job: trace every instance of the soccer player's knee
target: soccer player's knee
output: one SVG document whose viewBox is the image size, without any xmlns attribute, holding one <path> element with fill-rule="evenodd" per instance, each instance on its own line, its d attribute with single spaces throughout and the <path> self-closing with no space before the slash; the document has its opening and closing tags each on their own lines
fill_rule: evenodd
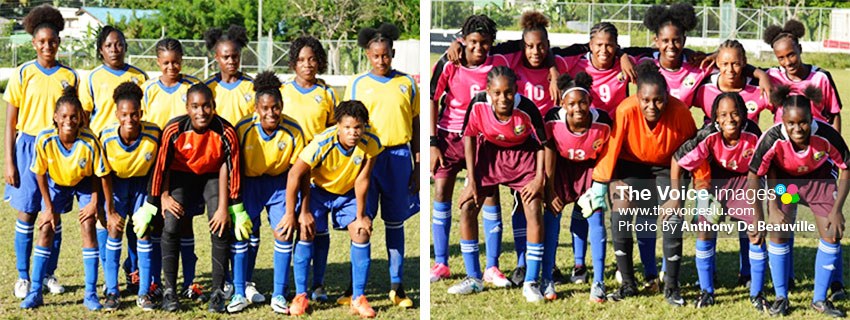
<svg viewBox="0 0 850 320">
<path fill-rule="evenodd" d="M 164 223 L 162 230 L 162 234 L 165 235 L 181 235 L 181 229 L 177 220 L 176 219 L 169 222 Z"/>
<path fill-rule="evenodd" d="M 351 239 L 354 243 L 363 244 L 363 243 L 367 243 L 370 241 L 370 237 L 367 233 L 363 232 L 356 234 L 352 234 Z"/>
</svg>

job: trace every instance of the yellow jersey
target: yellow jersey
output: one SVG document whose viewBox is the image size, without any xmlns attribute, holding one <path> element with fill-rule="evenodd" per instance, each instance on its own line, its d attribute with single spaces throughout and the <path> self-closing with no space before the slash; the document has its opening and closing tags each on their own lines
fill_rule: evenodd
<svg viewBox="0 0 850 320">
<path fill-rule="evenodd" d="M 53 127 L 53 116 L 56 102 L 62 95 L 64 88 L 68 86 L 77 87 L 79 83 L 77 73 L 72 69 L 58 62 L 54 67 L 47 69 L 38 64 L 35 59 L 19 66 L 9 78 L 3 98 L 7 102 L 18 108 L 18 113 L 16 129 L 32 136 L 36 136 L 44 130 Z"/>
<path fill-rule="evenodd" d="M 336 125 L 315 136 L 313 141 L 308 144 L 300 154 L 300 159 L 308 164 L 311 168 L 311 183 L 331 193 L 342 195 L 354 188 L 355 181 L 364 160 L 376 157 L 384 149 L 378 137 L 372 128 L 368 126 L 355 146 L 350 150 L 345 150 L 339 142 L 337 136 L 338 128 Z"/>
<path fill-rule="evenodd" d="M 312 142 L 313 136 L 322 132 L 329 126 L 334 123 L 334 109 L 337 103 L 337 98 L 334 89 L 326 84 L 323 80 L 317 78 L 317 83 L 309 88 L 303 88 L 297 84 L 293 78 L 283 83 L 280 89 L 283 101 L 283 109 L 284 113 L 295 119 L 304 129 L 306 143 Z"/>
<path fill-rule="evenodd" d="M 146 176 L 148 173 L 156 158 L 161 134 L 161 129 L 151 122 L 142 121 L 140 135 L 131 145 L 125 145 L 122 141 L 119 135 L 119 123 L 113 123 L 100 133 L 99 139 L 107 162 L 110 167 L 118 178 L 126 179 L 125 178 Z"/>
<path fill-rule="evenodd" d="M 74 186 L 87 177 L 94 175 L 102 177 L 112 172 L 109 166 L 104 160 L 99 142 L 90 129 L 84 127 L 80 129 L 71 149 L 67 150 L 60 141 L 56 128 L 44 130 L 36 138 L 36 153 L 30 169 L 34 173 L 40 175 L 47 174 L 59 186 Z"/>
<path fill-rule="evenodd" d="M 216 108 L 215 112 L 234 126 L 243 118 L 254 111 L 254 98 L 253 79 L 245 74 L 240 75 L 239 79 L 232 83 L 226 83 L 222 81 L 219 73 L 207 79 L 204 83 L 212 90 L 215 100 Z"/>
<path fill-rule="evenodd" d="M 130 81 L 140 86 L 149 79 L 145 72 L 129 64 L 125 64 L 124 68 L 120 70 L 112 69 L 104 65 L 99 66 L 90 72 L 88 76 L 82 78 L 79 90 L 79 96 L 84 110 L 90 112 L 89 128 L 94 132 L 98 134 L 109 125 L 117 120 L 115 116 L 116 105 L 113 98 L 114 91 L 117 86 L 124 82 Z"/>
<path fill-rule="evenodd" d="M 419 115 L 420 106 L 419 101 L 419 89 L 411 76 L 393 69 L 387 77 L 377 76 L 369 72 L 355 76 L 346 87 L 344 100 L 359 100 L 365 105 L 369 112 L 370 125 L 374 127 L 383 144 L 388 147 L 406 144 L 412 139 L 412 120 Z"/>
<path fill-rule="evenodd" d="M 254 177 L 265 175 L 277 176 L 287 171 L 295 162 L 305 145 L 304 136 L 302 129 L 295 120 L 283 114 L 276 130 L 270 136 L 262 129 L 260 116 L 254 113 L 243 118 L 236 126 L 236 130 L 242 152 L 242 167 L 245 176 Z"/>
<path fill-rule="evenodd" d="M 142 103 L 142 120 L 152 122 L 161 128 L 165 126 L 170 119 L 181 115 L 186 114 L 186 93 L 190 87 L 201 82 L 198 79 L 187 75 L 182 75 L 180 81 L 170 87 L 166 87 L 158 78 L 149 80 L 143 84 L 142 89 L 144 93 L 144 97 Z"/>
</svg>

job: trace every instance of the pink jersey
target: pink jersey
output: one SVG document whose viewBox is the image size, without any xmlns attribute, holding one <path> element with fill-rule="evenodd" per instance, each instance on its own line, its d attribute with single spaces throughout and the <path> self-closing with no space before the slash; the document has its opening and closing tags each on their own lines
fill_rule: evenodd
<svg viewBox="0 0 850 320">
<path fill-rule="evenodd" d="M 616 108 L 629 94 L 628 84 L 622 71 L 619 59 L 615 59 L 612 67 L 606 70 L 601 70 L 594 67 L 591 61 L 591 53 L 589 52 L 578 57 L 573 63 L 569 64 L 570 68 L 568 72 L 573 78 L 578 73 L 583 71 L 592 77 L 593 81 L 592 90 L 592 107 L 606 112 L 609 114 L 614 114 Z M 637 59 L 630 57 L 633 64 L 637 64 Z"/>
<path fill-rule="evenodd" d="M 774 67 L 767 70 L 768 75 L 771 79 L 773 86 L 786 85 L 790 86 L 792 90 L 792 94 L 798 94 L 802 95 L 805 88 L 810 85 L 821 89 L 823 95 L 823 99 L 819 105 L 812 104 L 812 114 L 815 119 L 826 121 L 826 114 L 838 114 L 842 107 L 839 96 L 836 91 L 836 87 L 829 72 L 816 66 L 811 66 L 811 70 L 807 78 L 799 81 L 793 81 L 788 78 L 784 68 L 780 67 Z M 779 107 L 775 116 L 775 123 L 781 122 L 782 111 Z"/>
<path fill-rule="evenodd" d="M 582 134 L 576 134 L 570 131 L 566 121 L 567 117 L 565 109 L 558 107 L 550 110 L 544 118 L 547 137 L 554 140 L 555 144 L 560 155 L 564 158 L 573 161 L 579 162 L 587 160 L 596 159 L 602 148 L 608 140 L 610 136 L 612 124 L 612 120 L 605 111 L 599 110 L 592 108 L 590 110 L 592 119 L 590 128 Z"/>
<path fill-rule="evenodd" d="M 711 69 L 700 69 L 699 66 L 695 66 L 688 63 L 683 54 L 682 58 L 683 62 L 678 71 L 670 71 L 663 68 L 660 63 L 659 56 L 659 52 L 655 51 L 652 56 L 645 56 L 638 60 L 642 61 L 646 59 L 650 59 L 655 62 L 658 66 L 661 73 L 667 81 L 668 91 L 670 95 L 677 98 L 683 102 L 688 106 L 691 106 L 699 84 L 710 74 Z"/>
<path fill-rule="evenodd" d="M 514 71 L 517 77 L 517 84 L 519 93 L 531 100 L 537 107 L 541 115 L 545 115 L 547 111 L 554 106 L 554 102 L 549 93 L 549 68 L 528 68 L 522 62 L 522 56 L 525 52 L 517 52 L 515 53 L 505 54 L 505 57 L 514 64 L 510 66 Z M 568 68 L 562 56 L 556 56 L 555 62 L 559 72 L 564 72 Z"/>
<path fill-rule="evenodd" d="M 511 118 L 503 122 L 496 118 L 489 96 L 483 91 L 474 97 L 464 122 L 463 133 L 464 137 L 476 137 L 481 135 L 488 141 L 498 146 L 507 148 L 524 144 L 528 138 L 535 138 L 542 146 L 547 140 L 542 118 L 536 106 L 528 99 L 519 94 L 515 95 L 514 103 Z"/>
<path fill-rule="evenodd" d="M 705 161 L 713 161 L 720 166 L 730 171 L 741 173 L 746 173 L 754 156 L 759 137 L 761 133 L 756 122 L 747 121 L 742 129 L 739 141 L 735 146 L 727 146 L 722 137 L 722 132 L 714 125 L 708 125 L 699 130 L 695 136 L 681 145 L 674 155 L 679 166 L 691 172 Z"/>
<path fill-rule="evenodd" d="M 794 150 L 793 145 L 788 136 L 785 125 L 781 123 L 774 125 L 760 138 L 754 157 L 750 164 L 749 171 L 761 176 L 765 175 L 770 167 L 773 166 L 793 176 L 801 176 L 813 172 L 828 161 L 832 162 L 840 169 L 847 170 L 850 159 L 850 153 L 845 142 L 838 132 L 830 124 L 815 119 L 811 126 L 809 145 L 806 149 L 798 152 Z"/>
<path fill-rule="evenodd" d="M 442 58 L 436 64 L 433 71 L 431 89 L 431 100 L 441 101 L 441 110 L 438 117 L 438 128 L 452 132 L 461 132 L 465 115 L 471 99 L 477 93 L 486 89 L 486 83 L 487 73 L 496 66 L 508 66 L 512 64 L 502 55 L 494 55 L 487 58 L 483 64 L 473 68 L 469 68 L 453 64 Z"/>
<path fill-rule="evenodd" d="M 772 109 L 767 101 L 761 93 L 757 85 L 752 85 L 752 78 L 747 78 L 744 88 L 738 92 L 744 100 L 747 110 L 747 118 L 754 121 L 758 122 L 758 117 L 761 111 L 765 109 Z M 713 73 L 698 89 L 692 105 L 702 109 L 707 117 L 711 117 L 712 113 L 712 108 L 715 98 L 723 92 L 717 84 L 719 73 Z"/>
</svg>

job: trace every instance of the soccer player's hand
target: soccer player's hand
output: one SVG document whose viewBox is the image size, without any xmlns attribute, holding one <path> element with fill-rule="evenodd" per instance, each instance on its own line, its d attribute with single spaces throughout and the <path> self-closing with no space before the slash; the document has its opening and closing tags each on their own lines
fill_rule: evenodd
<svg viewBox="0 0 850 320">
<path fill-rule="evenodd" d="M 234 223 L 234 230 L 237 241 L 241 241 L 249 239 L 251 233 L 253 225 L 250 217 L 244 209 L 243 204 L 239 203 L 228 207 L 228 211 L 230 214 Z"/>
<path fill-rule="evenodd" d="M 165 212 L 167 211 L 171 213 L 174 217 L 178 219 L 182 217 L 185 213 L 183 208 L 181 204 L 176 201 L 173 197 L 166 193 L 163 193 L 161 197 L 161 201 L 163 218 L 165 218 Z"/>
<path fill-rule="evenodd" d="M 608 184 L 595 181 L 594 180 L 589 191 L 588 190 L 590 206 L 589 210 L 591 214 L 599 210 L 603 211 L 608 211 L 607 197 L 608 195 Z"/>
<path fill-rule="evenodd" d="M 563 200 L 556 193 L 550 184 L 546 189 L 545 197 L 546 203 L 551 211 L 555 214 L 562 211 L 565 204 Z"/>
<path fill-rule="evenodd" d="M 356 219 L 352 224 L 354 225 L 354 229 L 357 234 L 366 233 L 367 236 L 371 237 L 372 227 L 372 221 L 370 217 L 364 215 L 364 216 L 356 218 Z"/>
<path fill-rule="evenodd" d="M 524 203 L 528 204 L 536 197 L 541 194 L 543 186 L 543 182 L 544 182 L 542 178 L 538 176 L 534 178 L 531 182 L 522 187 L 520 191 L 520 195 Z"/>
<path fill-rule="evenodd" d="M 753 229 L 748 229 L 747 233 L 750 239 L 750 242 L 755 245 L 760 245 L 764 242 L 765 236 L 765 232 L 762 230 L 757 229 L 759 228 L 751 228 Z M 758 221 L 760 220 L 756 220 L 754 221 Z"/>
<path fill-rule="evenodd" d="M 480 207 L 483 202 L 483 198 L 479 198 L 477 190 L 476 182 L 470 182 L 462 191 L 459 197 L 458 203 L 458 207 L 462 208 L 464 204 L 468 201 L 473 200 L 475 207 Z"/>
<path fill-rule="evenodd" d="M 298 218 L 298 222 L 300 229 L 301 234 L 307 237 L 307 239 L 312 239 L 315 235 L 316 226 L 315 224 L 315 220 L 313 216 L 310 212 L 302 211 Z"/>
<path fill-rule="evenodd" d="M 662 220 L 666 221 L 670 219 L 672 216 L 677 215 L 676 210 L 679 206 L 679 202 L 678 200 L 668 199 L 667 201 L 662 204 L 660 214 L 662 218 Z"/>
<path fill-rule="evenodd" d="M 446 52 L 446 56 L 448 61 L 456 65 L 460 65 L 463 54 L 463 47 L 461 43 L 457 41 L 452 41 L 449 46 Z"/>
<path fill-rule="evenodd" d="M 696 205 L 697 209 L 700 211 L 702 216 L 709 222 L 713 224 L 717 224 L 721 218 L 722 206 L 705 188 L 700 191 L 700 197 L 697 198 Z M 707 195 L 707 199 L 703 199 L 703 191 Z"/>
<path fill-rule="evenodd" d="M 215 212 L 213 216 L 210 220 L 208 224 L 212 233 L 216 233 L 220 238 L 227 226 L 230 222 L 231 217 L 230 216 L 225 209 L 220 207 Z"/>
<path fill-rule="evenodd" d="M 430 149 L 430 171 L 432 175 L 435 174 L 438 167 L 445 167 L 445 161 L 441 152 L 437 146 L 431 146 Z"/>
<path fill-rule="evenodd" d="M 634 65 L 631 60 L 627 54 L 623 54 L 621 57 L 621 72 L 625 77 L 625 81 L 630 81 L 636 84 L 636 72 L 634 68 Z"/>
<path fill-rule="evenodd" d="M 420 170 L 420 163 L 415 161 L 414 165 L 409 181 L 409 190 L 411 194 L 416 194 L 419 192 L 420 184 L 420 180 L 419 176 Z"/>
<path fill-rule="evenodd" d="M 157 212 L 157 207 L 145 201 L 141 207 L 134 213 L 132 217 L 132 221 L 134 226 L 133 231 L 140 239 L 147 231 L 151 220 Z"/>
<path fill-rule="evenodd" d="M 827 223 L 826 230 L 827 236 L 827 240 L 833 240 L 832 243 L 843 238 L 843 234 L 845 227 L 845 220 L 841 212 L 834 205 L 833 209 L 827 217 Z"/>
<path fill-rule="evenodd" d="M 43 208 L 42 213 L 39 217 L 38 229 L 40 229 L 46 225 L 50 225 L 51 229 L 55 231 L 59 220 L 58 213 L 54 213 L 53 210 L 52 205 L 45 205 Z"/>
<path fill-rule="evenodd" d="M 81 209 L 78 215 L 78 220 L 81 222 L 91 218 L 95 218 L 96 220 L 97 210 L 97 206 L 96 202 L 92 201 L 91 202 L 82 208 Z"/>
<path fill-rule="evenodd" d="M 275 228 L 275 231 L 279 232 L 282 235 L 283 239 L 291 239 L 295 232 L 297 227 L 297 223 L 296 218 L 294 213 L 290 214 L 284 214 L 283 216 Z"/>
<path fill-rule="evenodd" d="M 125 221 L 116 211 L 107 212 L 107 226 L 108 230 L 116 230 L 120 233 L 124 231 Z"/>
<path fill-rule="evenodd" d="M 5 167 L 5 183 L 15 187 L 19 187 L 19 176 L 17 168 L 13 161 L 7 161 Z"/>
<path fill-rule="evenodd" d="M 557 82 L 557 77 L 554 81 L 550 80 L 548 90 L 553 102 L 558 103 L 559 103 L 560 99 L 560 90 L 558 89 Z"/>
<path fill-rule="evenodd" d="M 770 95 L 773 89 L 772 84 L 770 81 L 761 81 L 760 79 L 759 84 L 759 88 L 762 98 L 763 96 L 766 100 L 769 100 Z"/>
</svg>

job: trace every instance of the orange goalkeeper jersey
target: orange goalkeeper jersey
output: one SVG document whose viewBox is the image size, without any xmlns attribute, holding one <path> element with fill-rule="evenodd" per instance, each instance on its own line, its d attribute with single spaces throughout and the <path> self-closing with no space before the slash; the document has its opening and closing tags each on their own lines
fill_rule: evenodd
<svg viewBox="0 0 850 320">
<path fill-rule="evenodd" d="M 697 130 L 689 109 L 684 103 L 669 95 L 667 105 L 655 127 L 650 129 L 641 111 L 638 99 L 635 94 L 623 100 L 616 110 L 616 115 L 610 140 L 606 145 L 593 171 L 593 180 L 601 182 L 609 182 L 612 178 L 616 163 L 618 159 L 651 165 L 669 167 L 674 153 L 684 142 L 694 136 Z M 710 173 L 707 166 L 702 166 L 694 169 L 694 178 L 699 179 L 706 179 Z"/>
</svg>

